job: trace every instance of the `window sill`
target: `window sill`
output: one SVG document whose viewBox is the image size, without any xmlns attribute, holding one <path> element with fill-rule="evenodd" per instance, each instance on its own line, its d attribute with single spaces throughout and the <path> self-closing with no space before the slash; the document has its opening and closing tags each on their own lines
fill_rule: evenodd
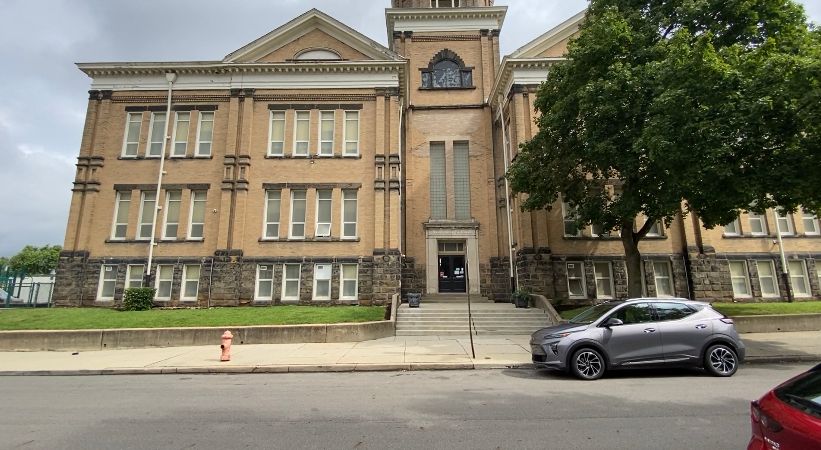
<svg viewBox="0 0 821 450">
<path fill-rule="evenodd" d="M 213 155 L 196 155 L 176 156 L 168 155 L 164 158 L 167 160 L 209 160 L 213 159 Z M 158 160 L 161 158 L 158 156 L 122 156 L 122 155 L 117 158 L 119 160 Z"/>
<path fill-rule="evenodd" d="M 474 90 L 478 88 L 476 86 L 458 87 L 426 87 L 422 86 L 418 88 L 418 90 L 423 91 L 432 91 L 455 90 L 463 90 L 461 91 L 470 90 Z"/>
<path fill-rule="evenodd" d="M 276 239 L 266 239 L 262 238 L 258 239 L 258 243 L 270 243 L 279 242 L 283 243 L 306 242 L 360 242 L 360 238 L 349 238 L 327 237 L 309 237 L 307 238 L 298 238 Z"/>
<path fill-rule="evenodd" d="M 744 234 L 740 235 L 722 235 L 722 238 L 727 239 L 743 239 L 748 238 L 769 239 L 776 239 L 779 237 L 774 234 Z M 783 239 L 788 239 L 805 238 L 816 239 L 821 238 L 821 235 L 817 234 L 782 234 L 781 237 Z"/>
<path fill-rule="evenodd" d="M 113 299 L 98 299 L 100 298 L 93 300 L 96 302 L 94 303 L 105 304 L 112 304 L 116 301 L 112 298 Z"/>
<path fill-rule="evenodd" d="M 330 155 L 297 155 L 289 154 L 287 155 L 266 155 L 264 159 L 283 160 L 291 159 L 302 160 L 313 160 L 317 159 L 321 160 L 324 159 L 328 160 L 339 159 L 360 159 L 362 158 L 361 154 L 351 155 L 338 154 Z"/>
</svg>

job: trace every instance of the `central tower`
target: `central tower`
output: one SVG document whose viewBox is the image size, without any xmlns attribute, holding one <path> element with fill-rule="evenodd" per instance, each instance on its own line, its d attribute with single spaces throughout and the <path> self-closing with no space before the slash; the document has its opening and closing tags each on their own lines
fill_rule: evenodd
<svg viewBox="0 0 821 450">
<path fill-rule="evenodd" d="M 496 237 L 496 178 L 502 175 L 495 170 L 492 155 L 493 142 L 491 109 L 487 102 L 494 80 L 500 57 L 498 38 L 506 12 L 506 7 L 493 7 L 493 0 L 393 0 L 386 14 L 390 48 L 409 60 L 405 111 L 404 148 L 404 249 L 407 257 L 403 280 L 404 291 L 432 293 L 473 293 L 494 297 L 491 281 L 494 265 L 502 265 Z"/>
</svg>

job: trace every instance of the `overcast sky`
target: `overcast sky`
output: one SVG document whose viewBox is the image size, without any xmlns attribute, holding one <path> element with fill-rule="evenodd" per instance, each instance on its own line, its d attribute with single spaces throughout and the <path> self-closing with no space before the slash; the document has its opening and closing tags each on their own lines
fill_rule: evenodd
<svg viewBox="0 0 821 450">
<path fill-rule="evenodd" d="M 82 133 L 90 80 L 74 66 L 74 62 L 129 61 L 220 60 L 227 54 L 312 8 L 316 7 L 379 42 L 387 43 L 383 8 L 390 6 L 388 0 L 140 0 L 0 0 L 0 10 L 5 19 L 0 29 L 0 85 L 4 89 L 0 98 L 0 256 L 11 256 L 27 245 L 63 244 L 74 171 Z M 511 52 L 584 8 L 587 0 L 497 0 L 497 4 L 509 7 L 501 38 L 502 54 Z M 821 22 L 821 1 L 802 0 L 812 21 Z"/>
</svg>

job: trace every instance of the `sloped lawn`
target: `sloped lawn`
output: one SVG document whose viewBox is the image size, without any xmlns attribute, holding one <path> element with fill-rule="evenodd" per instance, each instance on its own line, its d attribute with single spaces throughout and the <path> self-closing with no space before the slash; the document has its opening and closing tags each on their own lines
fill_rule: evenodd
<svg viewBox="0 0 821 450">
<path fill-rule="evenodd" d="M 728 316 L 761 315 L 811 314 L 812 313 L 821 313 L 821 301 L 801 301 L 792 303 L 782 302 L 754 303 L 744 303 L 716 302 L 712 304 L 713 308 L 722 313 Z M 560 311 L 560 316 L 564 319 L 569 320 L 588 308 L 588 306 L 581 307 Z"/>
<path fill-rule="evenodd" d="M 211 327 L 265 325 L 325 324 L 378 321 L 384 319 L 385 307 L 350 306 L 330 307 L 290 306 L 277 306 L 275 307 L 252 307 L 193 309 L 156 309 L 148 311 L 120 311 L 98 308 L 68 308 L 0 310 L 0 330 L 59 330 L 82 329 L 192 327 Z"/>
</svg>

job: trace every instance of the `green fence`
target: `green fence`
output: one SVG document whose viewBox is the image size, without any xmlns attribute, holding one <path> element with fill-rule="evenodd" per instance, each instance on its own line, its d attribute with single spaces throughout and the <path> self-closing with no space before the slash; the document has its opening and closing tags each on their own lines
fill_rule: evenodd
<svg viewBox="0 0 821 450">
<path fill-rule="evenodd" d="M 0 308 L 23 307 L 50 307 L 54 285 L 54 281 L 52 277 L 29 277 L 23 272 L 19 272 L 7 270 L 0 270 Z"/>
</svg>

